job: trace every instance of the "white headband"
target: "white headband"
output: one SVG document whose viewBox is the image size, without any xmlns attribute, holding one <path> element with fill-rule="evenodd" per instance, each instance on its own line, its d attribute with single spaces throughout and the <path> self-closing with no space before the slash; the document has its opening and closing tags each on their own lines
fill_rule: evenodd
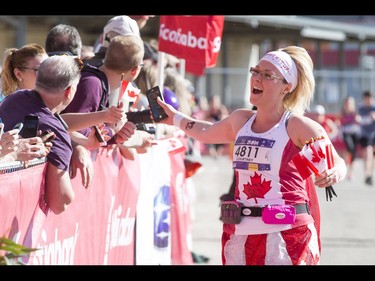
<svg viewBox="0 0 375 281">
<path fill-rule="evenodd" d="M 298 79 L 298 74 L 296 65 L 294 61 L 290 56 L 290 55 L 283 51 L 271 51 L 273 52 L 269 52 L 262 57 L 260 61 L 264 60 L 269 62 L 273 64 L 280 72 L 283 76 L 287 82 L 292 84 L 292 91 L 296 88 Z"/>
</svg>

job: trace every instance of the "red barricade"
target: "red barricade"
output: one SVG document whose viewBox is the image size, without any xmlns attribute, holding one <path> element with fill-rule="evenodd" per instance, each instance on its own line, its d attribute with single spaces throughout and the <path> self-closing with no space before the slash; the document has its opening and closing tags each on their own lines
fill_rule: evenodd
<svg viewBox="0 0 375 281">
<path fill-rule="evenodd" d="M 152 165 L 154 173 L 149 175 L 151 181 L 142 180 L 141 176 L 146 176 L 145 171 L 150 168 L 146 155 L 140 155 L 134 160 L 126 160 L 117 149 L 101 148 L 92 154 L 95 172 L 93 183 L 87 190 L 82 186 L 80 173 L 72 181 L 76 197 L 63 214 L 56 215 L 49 211 L 43 211 L 39 205 L 42 194 L 44 190 L 43 179 L 44 164 L 18 171 L 4 174 L 0 174 L 0 212 L 1 216 L 0 235 L 11 238 L 16 242 L 23 245 L 40 249 L 21 261 L 33 265 L 130 265 L 141 264 L 134 259 L 137 255 L 136 242 L 138 235 L 135 229 L 137 219 L 137 228 L 142 227 L 142 220 L 138 223 L 137 213 L 141 209 L 152 209 L 159 208 L 157 197 L 152 198 L 153 205 L 142 201 L 139 195 L 141 191 L 146 192 L 154 190 L 155 194 L 160 194 L 160 189 L 169 190 L 169 205 L 173 207 L 166 216 L 171 219 L 167 235 L 173 239 L 167 240 L 170 255 L 161 261 L 155 255 L 150 264 L 191 264 L 191 253 L 185 244 L 189 235 L 190 223 L 188 216 L 189 202 L 183 200 L 180 195 L 184 192 L 185 179 L 181 176 L 185 174 L 183 163 L 184 150 L 179 140 L 173 138 L 158 141 L 158 145 L 154 146 L 149 156 L 158 157 L 153 162 L 158 163 L 162 153 L 169 167 L 164 175 L 167 180 L 162 183 L 155 179 L 165 171 L 165 165 Z M 155 244 L 155 232 L 141 234 Z M 139 250 L 151 252 L 155 250 L 153 244 L 147 249 Z M 171 141 L 180 143 L 178 148 L 171 146 Z M 151 230 L 155 225 L 155 215 L 151 221 Z"/>
</svg>

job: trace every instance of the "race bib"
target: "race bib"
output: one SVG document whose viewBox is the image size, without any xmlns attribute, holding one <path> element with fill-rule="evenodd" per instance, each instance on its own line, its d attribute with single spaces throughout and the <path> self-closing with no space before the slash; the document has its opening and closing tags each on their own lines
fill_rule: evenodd
<svg viewBox="0 0 375 281">
<path fill-rule="evenodd" d="M 259 171 L 266 171 L 271 169 L 271 150 L 276 141 L 273 140 L 262 138 L 247 136 L 240 136 L 234 145 L 233 156 L 233 168 L 236 169 L 248 170 Z"/>
</svg>

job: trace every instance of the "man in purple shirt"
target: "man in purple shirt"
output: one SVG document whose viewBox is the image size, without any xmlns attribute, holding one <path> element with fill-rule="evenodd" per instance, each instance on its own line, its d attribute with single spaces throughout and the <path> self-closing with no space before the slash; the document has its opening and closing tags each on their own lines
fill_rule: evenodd
<svg viewBox="0 0 375 281">
<path fill-rule="evenodd" d="M 71 102 L 74 97 L 80 77 L 80 71 L 83 65 L 79 59 L 68 56 L 54 56 L 48 58 L 43 61 L 38 70 L 35 88 L 34 90 L 21 90 L 5 98 L 0 105 L 0 116 L 5 124 L 4 131 L 12 129 L 19 122 L 23 122 L 26 115 L 33 115 L 39 117 L 39 128 L 41 131 L 52 130 L 55 134 L 55 138 L 50 152 L 47 156 L 47 164 L 45 178 L 45 191 L 44 198 L 47 205 L 56 215 L 64 211 L 74 198 L 74 192 L 71 183 L 69 173 L 69 165 L 72 154 L 72 149 L 71 140 L 68 132 L 61 121 L 56 116 Z"/>
</svg>

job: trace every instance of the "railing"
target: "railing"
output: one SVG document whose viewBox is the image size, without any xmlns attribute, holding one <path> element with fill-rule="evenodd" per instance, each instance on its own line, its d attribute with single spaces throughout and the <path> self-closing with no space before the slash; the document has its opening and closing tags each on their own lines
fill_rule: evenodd
<svg viewBox="0 0 375 281">
<path fill-rule="evenodd" d="M 75 199 L 62 214 L 56 215 L 43 205 L 45 163 L 43 159 L 32 161 L 27 169 L 19 163 L 10 163 L 1 166 L 0 183 L 0 211 L 1 217 L 0 236 L 5 236 L 22 245 L 40 249 L 21 261 L 27 264 L 34 265 L 60 265 L 64 264 L 75 265 L 149 265 L 192 264 L 192 259 L 188 244 L 191 219 L 185 186 L 184 145 L 180 139 L 171 138 L 159 141 L 148 153 L 140 154 L 133 160 L 125 159 L 116 147 L 101 148 L 91 153 L 95 173 L 92 185 L 87 189 L 82 186 L 80 172 L 72 181 L 75 194 Z"/>
</svg>

